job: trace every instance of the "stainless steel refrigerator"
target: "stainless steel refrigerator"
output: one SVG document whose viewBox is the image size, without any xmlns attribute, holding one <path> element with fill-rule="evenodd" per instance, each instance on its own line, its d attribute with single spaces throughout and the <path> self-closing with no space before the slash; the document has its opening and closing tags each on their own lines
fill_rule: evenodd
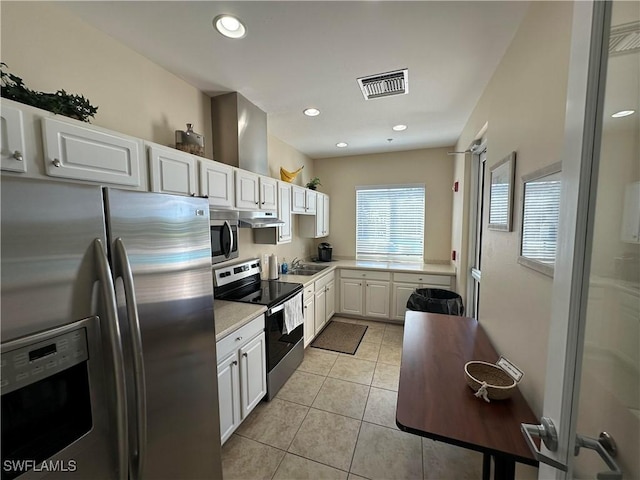
<svg viewBox="0 0 640 480">
<path fill-rule="evenodd" d="M 209 479 L 222 478 L 208 202 L 202 199 L 2 176 L 1 184 L 1 285 L 2 479 L 21 478 L 143 479 Z"/>
</svg>

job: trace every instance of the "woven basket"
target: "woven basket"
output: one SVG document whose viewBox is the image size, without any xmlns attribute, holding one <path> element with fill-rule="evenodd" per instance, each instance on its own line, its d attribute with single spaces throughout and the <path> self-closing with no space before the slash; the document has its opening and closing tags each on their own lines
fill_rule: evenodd
<svg viewBox="0 0 640 480">
<path fill-rule="evenodd" d="M 479 390 L 483 382 L 487 383 L 488 398 L 491 400 L 501 400 L 509 398 L 514 392 L 517 382 L 506 373 L 503 369 L 496 365 L 480 361 L 472 361 L 466 363 L 464 368 L 467 383 L 475 393 Z"/>
</svg>

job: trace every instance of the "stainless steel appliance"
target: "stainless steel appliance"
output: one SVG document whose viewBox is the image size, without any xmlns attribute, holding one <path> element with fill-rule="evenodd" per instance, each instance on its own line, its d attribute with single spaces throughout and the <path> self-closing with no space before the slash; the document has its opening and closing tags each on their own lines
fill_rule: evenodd
<svg viewBox="0 0 640 480">
<path fill-rule="evenodd" d="M 90 479 L 221 478 L 221 464 L 208 207 L 206 199 L 107 189 L 93 186 L 3 177 L 1 213 L 2 268 L 1 275 L 1 337 L 2 478 L 51 478 Z"/>
<path fill-rule="evenodd" d="M 284 334 L 284 304 L 304 289 L 302 284 L 269 280 L 260 280 L 260 259 L 251 259 L 246 261 L 214 270 L 214 290 L 215 298 L 231 301 L 264 305 L 268 308 L 265 318 L 265 328 L 267 339 L 267 400 L 271 400 L 291 375 L 301 363 L 304 355 L 303 334 L 303 325 L 299 325 L 288 334 Z"/>
<path fill-rule="evenodd" d="M 211 210 L 210 215 L 211 256 L 211 263 L 214 264 L 237 258 L 239 254 L 238 243 L 238 221 L 239 215 L 237 211 L 217 211 Z"/>
<path fill-rule="evenodd" d="M 332 245 L 326 242 L 323 242 L 318 245 L 318 261 L 325 262 L 330 262 L 332 259 Z"/>
</svg>

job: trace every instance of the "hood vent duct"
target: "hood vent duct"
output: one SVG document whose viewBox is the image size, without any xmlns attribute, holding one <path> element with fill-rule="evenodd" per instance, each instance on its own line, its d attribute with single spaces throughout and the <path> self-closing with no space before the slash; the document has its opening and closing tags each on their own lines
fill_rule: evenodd
<svg viewBox="0 0 640 480">
<path fill-rule="evenodd" d="M 409 86 L 408 81 L 408 69 L 404 69 L 365 77 L 358 78 L 357 81 L 365 99 L 366 100 L 391 96 L 407 94 Z"/>
<path fill-rule="evenodd" d="M 259 174 L 269 176 L 267 149 L 267 114 L 236 91 L 211 98 L 212 122 L 212 130 L 214 157 L 216 161 L 224 163 Z"/>
</svg>

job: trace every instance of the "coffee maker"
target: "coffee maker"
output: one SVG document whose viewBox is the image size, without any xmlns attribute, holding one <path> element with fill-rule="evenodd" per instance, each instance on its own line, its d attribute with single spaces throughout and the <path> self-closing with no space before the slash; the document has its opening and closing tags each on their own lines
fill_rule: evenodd
<svg viewBox="0 0 640 480">
<path fill-rule="evenodd" d="M 332 259 L 332 245 L 326 242 L 323 242 L 318 245 L 318 261 L 325 262 L 330 262 Z"/>
</svg>

